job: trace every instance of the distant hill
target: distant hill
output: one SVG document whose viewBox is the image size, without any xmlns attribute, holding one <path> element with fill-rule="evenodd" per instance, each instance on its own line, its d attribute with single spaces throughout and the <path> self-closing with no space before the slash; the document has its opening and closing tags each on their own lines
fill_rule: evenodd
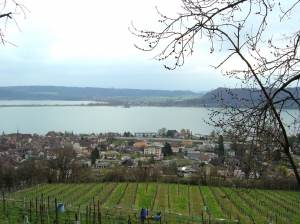
<svg viewBox="0 0 300 224">
<path fill-rule="evenodd" d="M 203 94 L 198 94 L 191 91 L 186 91 L 176 90 L 172 91 L 168 90 L 152 90 L 130 89 L 101 88 L 83 87 L 70 87 L 48 86 L 14 86 L 12 87 L 0 87 L 0 100 L 54 100 L 87 101 L 99 101 L 104 100 L 110 98 L 125 98 L 127 99 L 151 97 L 179 97 L 188 96 L 199 97 Z"/>
<path fill-rule="evenodd" d="M 263 96 L 263 95 L 261 91 L 257 90 L 258 91 L 250 91 L 246 89 L 232 89 L 218 88 L 216 89 L 211 91 L 205 94 L 202 97 L 198 98 L 184 100 L 186 105 L 202 106 L 206 105 L 209 106 L 216 106 L 216 107 L 220 106 L 221 102 L 216 99 L 215 96 L 218 96 L 218 100 L 223 99 L 226 104 L 229 105 L 234 106 L 239 105 L 239 101 L 234 97 L 231 94 L 236 95 L 240 99 L 242 99 L 244 103 L 247 103 L 247 99 L 249 103 L 253 101 L 257 101 L 261 98 L 262 100 Z M 287 88 L 287 90 L 293 94 L 296 99 L 299 99 L 300 95 L 300 89 L 298 88 Z M 275 101 L 279 100 L 280 98 L 284 98 L 288 96 L 281 94 L 281 95 L 276 96 Z M 294 104 L 294 105 L 289 106 L 289 108 L 298 108 L 298 105 Z M 285 105 L 289 105 L 289 101 L 285 101 Z M 229 92 L 230 91 L 231 95 Z"/>
<path fill-rule="evenodd" d="M 83 87 L 70 87 L 48 86 L 16 86 L 12 87 L 0 87 L 0 100 L 54 100 L 77 101 L 104 101 L 109 103 L 109 105 L 121 105 L 128 104 L 132 106 L 163 106 L 196 107 L 202 107 L 205 105 L 211 107 L 219 107 L 221 103 L 213 96 L 217 95 L 219 99 L 222 98 L 227 105 L 235 106 L 239 104 L 238 100 L 230 95 L 228 91 L 242 99 L 251 100 L 257 100 L 263 96 L 260 91 L 251 91 L 244 89 L 232 89 L 218 88 L 209 92 L 203 93 L 196 93 L 191 91 L 173 90 L 175 91 L 165 90 L 152 90 L 130 89 L 101 88 Z M 300 92 L 298 88 L 289 88 L 288 90 L 293 93 L 295 97 L 299 99 Z M 293 105 L 288 108 L 298 108 L 297 105 Z M 275 101 L 284 96 L 283 95 L 277 97 Z M 289 104 L 288 100 L 285 104 Z"/>
</svg>

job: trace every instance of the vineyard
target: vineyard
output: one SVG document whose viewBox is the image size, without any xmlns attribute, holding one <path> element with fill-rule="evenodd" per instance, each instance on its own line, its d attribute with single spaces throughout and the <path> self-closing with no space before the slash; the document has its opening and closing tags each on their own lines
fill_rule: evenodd
<svg viewBox="0 0 300 224">
<path fill-rule="evenodd" d="M 145 223 L 257 223 L 300 223 L 300 217 L 299 202 L 300 196 L 299 192 L 293 191 L 262 190 L 254 189 L 203 186 L 161 183 L 119 182 L 102 182 L 100 183 L 47 184 L 40 185 L 16 191 L 10 188 L 10 192 L 3 192 L 0 208 L 0 217 L 1 223 L 23 223 L 24 217 L 28 219 L 29 223 L 77 223 L 113 223 L 142 223 L 139 219 L 141 208 L 145 208 L 150 216 L 161 211 L 161 219 L 157 221 L 145 221 Z M 63 204 L 63 211 L 58 211 L 56 204 Z"/>
</svg>

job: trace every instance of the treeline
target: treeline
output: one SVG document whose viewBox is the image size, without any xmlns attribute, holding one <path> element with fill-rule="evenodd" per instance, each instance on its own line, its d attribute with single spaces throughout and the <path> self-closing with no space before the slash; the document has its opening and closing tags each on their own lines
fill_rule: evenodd
<svg viewBox="0 0 300 224">
<path fill-rule="evenodd" d="M 0 188 L 8 187 L 9 188 L 19 186 L 32 186 L 36 184 L 43 183 L 64 183 L 75 182 L 81 180 L 92 180 L 93 178 L 90 169 L 83 166 L 80 159 L 76 158 L 76 155 L 73 149 L 69 148 L 60 148 L 52 151 L 52 158 L 30 159 L 21 163 L 16 170 L 13 166 L 6 165 L 8 164 L 4 161 L 2 161 L 0 169 Z"/>
<path fill-rule="evenodd" d="M 158 97 L 168 97 L 187 96 L 194 95 L 195 97 L 200 96 L 192 91 L 186 91 L 176 90 L 172 91 L 168 90 L 153 90 L 131 89 L 102 88 L 82 87 L 70 87 L 48 86 L 14 86 L 12 87 L 0 87 L 0 100 L 76 100 L 81 101 L 85 100 L 92 101 L 103 100 L 107 98 L 123 97 L 128 98 Z"/>
<path fill-rule="evenodd" d="M 195 93 L 191 91 L 186 91 L 176 90 L 172 91 L 166 90 L 153 90 L 131 89 L 100 88 L 84 87 L 69 87 L 47 86 L 15 86 L 13 87 L 0 87 L 0 100 L 54 100 L 77 101 L 104 101 L 109 103 L 109 105 L 122 105 L 130 102 L 130 106 L 140 106 L 142 102 L 146 106 L 158 106 L 167 107 L 171 106 L 190 107 L 192 106 L 197 107 L 209 106 L 207 107 L 218 107 L 224 104 L 236 107 L 241 107 L 253 104 L 258 104 L 262 101 L 264 96 L 261 91 L 257 90 L 241 89 L 234 89 L 218 88 L 203 95 Z M 282 93 L 276 96 L 275 101 L 279 101 L 286 96 L 281 95 L 283 94 L 292 94 L 294 98 L 299 99 L 299 88 L 287 88 L 288 93 Z M 149 97 L 169 97 L 169 100 L 158 102 L 144 102 L 144 99 Z M 298 109 L 298 105 L 292 103 L 288 99 L 285 103 L 286 107 L 290 109 L 294 108 Z M 189 99 L 182 99 L 188 95 Z M 176 98 L 183 98 L 180 100 L 176 100 Z"/>
</svg>

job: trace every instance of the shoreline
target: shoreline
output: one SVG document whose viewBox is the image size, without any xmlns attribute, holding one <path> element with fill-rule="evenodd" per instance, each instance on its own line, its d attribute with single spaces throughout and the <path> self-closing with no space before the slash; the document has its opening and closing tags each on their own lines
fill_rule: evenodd
<svg viewBox="0 0 300 224">
<path fill-rule="evenodd" d="M 103 104 L 105 105 L 99 104 L 94 105 L 86 104 L 41 104 L 39 105 L 33 104 L 26 105 L 22 104 L 18 104 L 20 105 L 14 104 L 16 105 L 0 105 L 0 108 L 11 107 L 65 107 L 84 106 L 110 106 L 112 105 Z"/>
</svg>

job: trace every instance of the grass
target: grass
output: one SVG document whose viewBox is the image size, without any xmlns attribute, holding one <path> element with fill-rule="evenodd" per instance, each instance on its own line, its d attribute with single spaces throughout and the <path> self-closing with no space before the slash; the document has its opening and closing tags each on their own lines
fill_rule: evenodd
<svg viewBox="0 0 300 224">
<path fill-rule="evenodd" d="M 0 217 L 1 223 L 18 223 L 24 214 L 30 217 L 30 203 L 32 212 L 31 215 L 32 223 L 40 223 L 40 220 L 48 218 L 48 213 L 39 211 L 40 207 L 35 205 L 36 200 L 40 203 L 44 205 L 49 212 L 49 223 L 53 223 L 55 218 L 55 207 L 54 198 L 56 198 L 58 203 L 64 203 L 66 212 L 58 214 L 60 223 L 74 223 L 75 214 L 80 214 L 80 219 L 84 224 L 87 218 L 92 218 L 81 212 L 95 209 L 93 201 L 96 207 L 99 201 L 103 202 L 100 209 L 102 216 L 102 223 L 127 223 L 129 215 L 132 221 L 138 219 L 140 207 L 148 208 L 148 214 L 153 215 L 158 211 L 162 212 L 163 221 L 170 223 L 201 223 L 204 206 L 200 191 L 198 186 L 190 185 L 179 185 L 179 192 L 178 189 L 178 184 L 169 184 L 159 183 L 157 194 L 155 197 L 156 183 L 149 183 L 147 188 L 147 183 L 138 183 L 136 198 L 133 203 L 133 198 L 136 187 L 136 183 L 129 183 L 126 189 L 127 183 L 112 183 L 66 184 L 49 184 L 41 185 L 24 189 L 15 193 L 6 193 L 5 211 L 3 201 L 0 204 Z M 237 218 L 243 223 L 250 223 L 250 214 L 253 218 L 255 223 L 277 223 L 289 223 L 291 218 L 293 223 L 300 223 L 299 198 L 299 192 L 289 192 L 274 190 L 254 190 L 234 188 L 200 186 L 202 191 L 206 205 L 211 215 L 211 223 L 217 222 L 216 218 L 226 219 L 226 223 L 234 223 Z M 155 204 L 151 212 L 151 203 L 155 198 Z M 208 213 L 204 211 L 203 218 L 208 219 Z M 170 194 L 170 211 L 168 204 L 168 194 Z M 231 216 L 222 209 L 222 207 L 231 212 Z M 50 200 L 48 210 L 48 195 Z"/>
<path fill-rule="evenodd" d="M 180 185 L 179 188 L 179 196 L 178 194 L 178 190 L 177 185 L 173 185 L 170 185 L 170 192 L 171 208 L 171 212 L 176 213 L 187 215 L 189 214 L 188 210 L 187 191 L 187 185 Z"/>
<path fill-rule="evenodd" d="M 151 204 L 151 202 L 153 195 L 155 191 L 155 185 L 150 185 L 153 187 L 148 188 L 148 189 L 146 192 L 147 183 L 139 183 L 138 189 L 137 192 L 138 197 L 136 199 L 136 205 L 141 208 L 141 207 L 146 208 L 150 208 Z"/>
</svg>

